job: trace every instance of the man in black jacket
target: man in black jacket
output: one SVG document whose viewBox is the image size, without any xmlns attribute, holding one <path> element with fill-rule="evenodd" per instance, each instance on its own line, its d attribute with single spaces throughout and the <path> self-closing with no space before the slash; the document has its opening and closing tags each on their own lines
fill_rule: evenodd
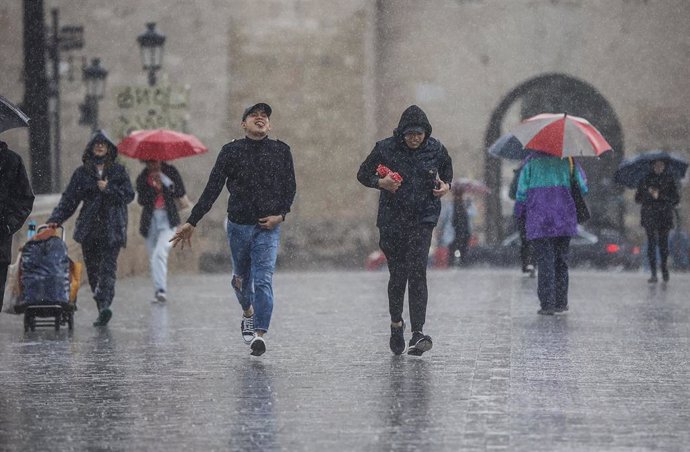
<svg viewBox="0 0 690 452">
<path fill-rule="evenodd" d="M 449 191 L 453 173 L 451 159 L 445 147 L 436 139 L 431 136 L 432 128 L 424 112 L 414 104 L 404 111 L 393 136 L 378 142 L 370 154 L 361 165 L 357 177 L 363 185 L 380 190 L 377 224 L 380 232 L 380 247 L 387 259 L 390 276 L 388 287 L 389 308 L 391 319 L 390 348 L 397 356 L 405 351 L 403 308 L 405 288 L 408 287 L 410 320 L 413 334 L 409 342 L 408 354 L 418 356 L 432 348 L 432 337 L 423 334 L 428 296 L 426 277 L 426 267 L 433 229 L 439 218 L 441 206 L 440 198 Z M 393 172 L 381 177 L 376 169 L 381 165 Z M 399 173 L 401 180 L 391 173 Z"/>
<path fill-rule="evenodd" d="M 21 228 L 32 211 L 34 199 L 34 195 L 21 157 L 9 149 L 5 142 L 0 141 L 0 311 L 2 308 L 8 267 L 11 261 L 13 234 Z"/>
<path fill-rule="evenodd" d="M 289 146 L 281 141 L 269 139 L 271 107 L 262 102 L 245 109 L 241 124 L 247 136 L 243 139 L 234 140 L 224 146 L 220 152 L 203 193 L 194 207 L 189 218 L 171 240 L 173 246 L 189 244 L 196 224 L 209 211 L 225 185 L 229 191 L 227 230 L 233 265 L 232 285 L 243 311 L 241 325 L 242 337 L 250 347 L 252 355 L 261 356 L 266 350 L 264 335 L 268 330 L 273 308 L 272 276 L 275 269 L 280 236 L 280 226 L 291 207 L 296 191 L 293 161 Z"/>
</svg>

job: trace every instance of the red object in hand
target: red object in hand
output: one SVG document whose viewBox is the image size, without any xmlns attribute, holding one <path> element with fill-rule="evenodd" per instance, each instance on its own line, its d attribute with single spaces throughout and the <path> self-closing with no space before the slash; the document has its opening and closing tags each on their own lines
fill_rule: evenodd
<svg viewBox="0 0 690 452">
<path fill-rule="evenodd" d="M 376 170 L 377 175 L 382 178 L 387 176 L 389 173 L 391 176 L 391 178 L 397 182 L 402 182 L 402 178 L 399 173 L 391 171 L 389 168 L 381 164 L 379 164 Z"/>
</svg>

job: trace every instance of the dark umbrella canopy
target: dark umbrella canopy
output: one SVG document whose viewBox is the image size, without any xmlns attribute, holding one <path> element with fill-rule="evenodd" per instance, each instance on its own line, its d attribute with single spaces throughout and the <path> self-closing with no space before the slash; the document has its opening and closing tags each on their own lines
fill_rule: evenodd
<svg viewBox="0 0 690 452">
<path fill-rule="evenodd" d="M 29 117 L 24 113 L 15 105 L 4 97 L 0 95 L 0 133 L 13 128 L 22 127 L 28 127 Z"/>
<path fill-rule="evenodd" d="M 625 160 L 621 163 L 615 173 L 614 179 L 616 183 L 623 185 L 629 188 L 636 189 L 643 178 L 652 171 L 652 166 L 653 162 L 660 160 L 665 162 L 666 166 L 665 171 L 671 174 L 676 180 L 680 180 L 685 176 L 688 166 L 688 162 L 684 159 L 674 154 L 659 150 L 653 150 L 638 155 Z"/>
</svg>

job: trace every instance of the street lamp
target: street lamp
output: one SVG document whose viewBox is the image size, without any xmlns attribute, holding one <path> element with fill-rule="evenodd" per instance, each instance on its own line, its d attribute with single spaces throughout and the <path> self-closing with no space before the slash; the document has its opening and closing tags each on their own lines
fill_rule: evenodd
<svg viewBox="0 0 690 452">
<path fill-rule="evenodd" d="M 80 120 L 80 124 L 92 126 L 92 131 L 98 130 L 98 101 L 103 99 L 105 91 L 105 82 L 107 77 L 108 71 L 101 66 L 100 62 L 100 58 L 94 58 L 89 66 L 83 68 L 82 72 L 83 80 L 86 86 L 86 95 L 84 104 L 80 105 L 82 116 Z"/>
<path fill-rule="evenodd" d="M 162 64 L 163 50 L 166 38 L 164 34 L 158 33 L 155 29 L 155 22 L 150 22 L 146 24 L 147 30 L 136 38 L 141 49 L 141 54 L 143 69 L 148 72 L 148 82 L 149 86 L 154 86 L 156 82 L 156 71 L 161 70 Z"/>
</svg>

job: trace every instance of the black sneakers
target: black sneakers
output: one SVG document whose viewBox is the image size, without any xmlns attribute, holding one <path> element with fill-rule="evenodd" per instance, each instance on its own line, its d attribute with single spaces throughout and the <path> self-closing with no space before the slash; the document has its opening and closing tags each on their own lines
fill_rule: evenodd
<svg viewBox="0 0 690 452">
<path fill-rule="evenodd" d="M 266 350 L 266 345 L 264 339 L 260 336 L 255 336 L 252 340 L 250 344 L 250 348 L 251 350 L 250 354 L 254 356 L 261 356 Z"/>
<path fill-rule="evenodd" d="M 668 282 L 670 278 L 669 271 L 667 270 L 662 269 L 662 279 L 664 282 Z"/>
<path fill-rule="evenodd" d="M 407 353 L 408 355 L 417 356 L 421 356 L 425 352 L 430 350 L 433 345 L 431 337 L 422 333 L 417 331 L 418 332 L 413 332 L 413 335 L 409 342 L 409 345 Z"/>
<path fill-rule="evenodd" d="M 556 311 L 554 309 L 548 308 L 543 308 L 541 309 L 540 309 L 536 312 L 540 315 L 554 315 Z"/>
<path fill-rule="evenodd" d="M 403 320 L 401 327 L 396 327 L 391 325 L 390 350 L 396 355 L 404 353 L 406 347 L 404 337 L 405 324 Z"/>
<path fill-rule="evenodd" d="M 242 337 L 245 343 L 249 345 L 253 340 L 255 336 L 254 323 L 254 316 L 248 317 L 242 315 L 241 326 L 241 331 Z"/>
</svg>

